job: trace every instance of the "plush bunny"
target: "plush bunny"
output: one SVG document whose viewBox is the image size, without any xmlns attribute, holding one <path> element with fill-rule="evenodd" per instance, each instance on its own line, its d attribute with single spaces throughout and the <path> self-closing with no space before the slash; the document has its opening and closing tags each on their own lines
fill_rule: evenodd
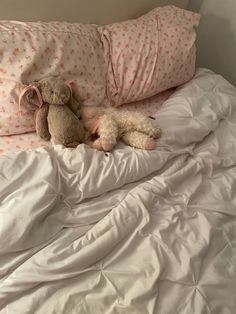
<svg viewBox="0 0 236 314">
<path fill-rule="evenodd" d="M 48 77 L 39 81 L 32 83 L 24 95 L 27 102 L 28 103 L 35 108 L 39 107 L 36 112 L 36 132 L 41 138 L 47 141 L 51 139 L 54 144 L 61 144 L 67 147 L 75 147 L 83 141 L 85 135 L 85 131 L 80 119 L 80 103 L 73 98 L 72 91 L 69 84 L 59 77 Z"/>
<path fill-rule="evenodd" d="M 123 111 L 111 108 L 97 107 L 82 107 L 82 122 L 86 130 L 90 132 L 91 136 L 97 135 L 97 139 L 94 141 L 90 141 L 88 144 L 99 150 L 107 151 L 111 151 L 114 147 L 120 138 L 125 143 L 131 146 L 142 149 L 149 150 L 155 149 L 156 145 L 156 139 L 160 137 L 161 131 L 154 120 L 138 112 Z"/>
</svg>

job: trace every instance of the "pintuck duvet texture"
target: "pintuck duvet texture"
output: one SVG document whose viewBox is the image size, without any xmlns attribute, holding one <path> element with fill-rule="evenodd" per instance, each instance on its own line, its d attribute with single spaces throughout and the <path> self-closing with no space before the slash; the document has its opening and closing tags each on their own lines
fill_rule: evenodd
<svg viewBox="0 0 236 314">
<path fill-rule="evenodd" d="M 92 150 L 83 145 L 74 150 L 58 146 L 0 156 L 0 244 L 0 314 L 91 313 L 178 314 L 235 313 L 236 303 L 236 145 L 236 90 L 220 76 L 206 70 L 200 69 L 194 79 L 176 91 L 165 103 L 156 116 L 164 132 L 155 151 L 147 152 L 120 145 L 114 152 L 106 154 Z"/>
</svg>

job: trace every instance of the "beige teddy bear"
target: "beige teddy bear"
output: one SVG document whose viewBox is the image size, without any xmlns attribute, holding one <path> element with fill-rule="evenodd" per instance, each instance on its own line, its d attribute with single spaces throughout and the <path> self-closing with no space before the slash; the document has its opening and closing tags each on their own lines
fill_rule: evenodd
<svg viewBox="0 0 236 314">
<path fill-rule="evenodd" d="M 26 91 L 24 96 L 29 104 L 35 108 L 39 107 L 36 112 L 36 133 L 43 139 L 47 141 L 51 139 L 54 144 L 61 144 L 67 147 L 74 147 L 83 142 L 85 134 L 84 128 L 80 120 L 80 103 L 74 99 L 70 85 L 65 82 L 64 80 L 59 77 L 48 77 L 39 81 L 32 83 Z"/>
<path fill-rule="evenodd" d="M 91 107 L 82 107 L 82 122 L 86 130 L 93 136 L 97 136 L 97 140 L 86 142 L 91 146 L 99 150 L 107 151 L 111 151 L 114 147 L 120 138 L 124 143 L 137 148 L 148 150 L 153 150 L 156 146 L 156 139 L 160 137 L 161 133 L 161 129 L 157 125 L 156 121 L 138 112 L 125 111 L 109 108 L 91 106 Z"/>
</svg>

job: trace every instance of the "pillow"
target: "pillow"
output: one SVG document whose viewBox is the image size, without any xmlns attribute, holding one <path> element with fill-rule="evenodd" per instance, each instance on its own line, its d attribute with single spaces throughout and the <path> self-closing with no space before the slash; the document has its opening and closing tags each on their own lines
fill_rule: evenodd
<svg viewBox="0 0 236 314">
<path fill-rule="evenodd" d="M 99 34 L 95 25 L 81 24 L 77 23 L 55 22 L 46 23 L 38 22 L 26 23 L 14 21 L 0 21 L 0 135 L 7 135 L 24 133 L 34 131 L 35 127 L 32 113 L 26 112 L 22 115 L 19 115 L 18 101 L 19 95 L 25 83 L 28 83 L 50 75 L 60 75 L 66 79 L 74 79 L 73 90 L 76 96 L 80 96 L 85 101 L 85 105 L 97 105 L 103 102 L 105 95 L 105 90 L 106 70 L 103 49 Z"/>
<path fill-rule="evenodd" d="M 195 45 L 196 33 L 195 29 L 198 25 L 199 21 L 199 15 L 195 13 L 178 8 L 174 6 L 167 6 L 163 7 L 158 7 L 140 18 L 98 27 L 101 36 L 105 51 L 105 57 L 108 69 L 107 76 L 107 96 L 112 104 L 116 106 L 150 97 L 160 92 L 184 83 L 192 78 L 195 72 L 195 56 L 196 52 Z"/>
</svg>

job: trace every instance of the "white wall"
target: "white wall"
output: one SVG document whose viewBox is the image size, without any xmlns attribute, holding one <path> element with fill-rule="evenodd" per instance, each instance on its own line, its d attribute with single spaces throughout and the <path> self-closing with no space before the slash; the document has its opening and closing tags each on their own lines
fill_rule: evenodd
<svg viewBox="0 0 236 314">
<path fill-rule="evenodd" d="M 201 19 L 198 31 L 198 48 L 197 65 L 207 67 L 221 74 L 232 83 L 236 86 L 236 0 L 190 0 L 189 9 L 200 9 Z"/>
<path fill-rule="evenodd" d="M 183 8 L 187 6 L 188 0 L 37 0 L 0 0 L 0 20 L 9 19 L 27 21 L 32 21 L 39 20 L 43 21 L 62 20 L 70 22 L 79 22 L 103 24 L 137 17 L 145 13 L 159 5 L 174 4 Z"/>
</svg>

